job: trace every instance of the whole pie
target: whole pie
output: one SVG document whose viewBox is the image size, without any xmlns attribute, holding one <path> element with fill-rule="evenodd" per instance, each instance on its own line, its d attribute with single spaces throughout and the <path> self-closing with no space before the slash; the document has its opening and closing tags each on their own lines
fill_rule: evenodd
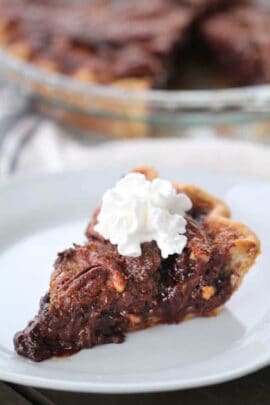
<svg viewBox="0 0 270 405">
<path fill-rule="evenodd" d="M 17 353 L 38 362 L 51 357 L 75 353 L 84 348 L 107 343 L 120 343 L 124 341 L 126 333 L 160 324 L 177 323 L 192 317 L 216 315 L 240 285 L 244 276 L 253 264 L 260 250 L 260 245 L 256 236 L 248 227 L 231 219 L 228 207 L 221 201 L 194 185 L 174 183 L 174 205 L 179 197 L 190 200 L 191 204 L 182 219 L 186 229 L 180 230 L 175 240 L 186 243 L 180 254 L 164 254 L 157 241 L 147 237 L 140 247 L 140 255 L 130 256 L 119 252 L 119 245 L 114 244 L 97 231 L 102 211 L 96 211 L 86 230 L 87 242 L 83 245 L 76 245 L 58 254 L 48 293 L 41 299 L 39 312 L 23 331 L 15 335 L 14 342 Z M 153 169 L 141 168 L 136 170 L 154 190 L 157 186 L 155 182 L 157 175 Z M 163 222 L 169 214 L 165 213 L 155 225 L 160 228 L 164 247 L 171 237 L 170 233 L 164 235 L 165 226 Z M 149 198 L 159 199 L 160 208 L 165 205 L 164 199 L 168 193 L 168 183 L 160 183 L 163 191 Z M 124 229 L 127 224 L 120 223 L 120 218 L 111 218 L 116 226 L 113 231 L 118 232 L 118 225 Z M 133 213 L 138 211 L 139 205 L 135 205 Z"/>
<path fill-rule="evenodd" d="M 62 86 L 52 73 L 60 74 L 88 84 L 101 84 L 131 91 L 137 90 L 164 89 L 216 88 L 269 82 L 270 68 L 268 53 L 270 38 L 267 22 L 270 7 L 265 0 L 266 8 L 260 4 L 263 0 L 86 0 L 0 0 L 0 48 L 18 59 L 29 63 L 50 74 L 43 77 L 27 73 L 20 65 L 15 65 L 20 69 L 4 70 L 3 75 L 17 85 L 26 88 L 47 102 L 38 104 L 35 96 L 35 105 L 44 113 L 69 125 L 111 136 L 134 137 L 156 136 L 164 134 L 164 128 L 151 125 L 152 104 L 141 97 L 127 101 L 111 96 L 111 92 L 93 93 L 93 97 L 85 97 L 81 85 Z"/>
<path fill-rule="evenodd" d="M 270 32 L 267 27 L 267 18 L 257 0 L 130 0 L 93 0 L 89 1 L 43 0 L 0 0 L 0 45 L 9 52 L 46 70 L 58 72 L 92 83 L 112 84 L 118 86 L 132 88 L 174 88 L 175 79 L 181 72 L 181 67 L 190 53 L 200 53 L 211 48 L 213 58 L 221 66 L 227 68 L 226 75 L 231 77 L 232 83 L 250 84 L 269 80 L 270 68 L 266 53 L 270 38 Z M 251 74 L 245 74 L 241 83 L 242 64 L 256 64 L 257 70 Z M 239 71 L 235 70 L 233 61 L 240 61 Z M 250 4 L 249 11 L 245 11 L 245 3 Z"/>
</svg>

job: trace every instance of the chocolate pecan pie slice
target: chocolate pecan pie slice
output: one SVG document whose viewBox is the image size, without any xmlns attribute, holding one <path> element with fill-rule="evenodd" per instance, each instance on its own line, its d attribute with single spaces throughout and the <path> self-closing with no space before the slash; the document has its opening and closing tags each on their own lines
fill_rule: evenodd
<svg viewBox="0 0 270 405">
<path fill-rule="evenodd" d="M 82 349 L 105 343 L 119 343 L 124 341 L 127 332 L 145 328 L 159 324 L 177 323 L 189 317 L 215 315 L 240 285 L 245 274 L 255 261 L 260 249 L 258 238 L 246 226 L 232 220 L 227 206 L 221 201 L 195 186 L 175 183 L 176 193 L 184 193 L 192 200 L 192 209 L 186 214 L 186 233 L 187 243 L 181 254 L 173 254 L 164 259 L 155 240 L 141 244 L 141 255 L 137 257 L 119 255 L 118 248 L 95 231 L 98 213 L 95 213 L 86 231 L 88 242 L 81 246 L 76 245 L 58 255 L 50 283 L 49 292 L 42 298 L 38 315 L 28 325 L 22 332 L 18 332 L 14 338 L 15 348 L 18 353 L 35 361 L 40 361 L 55 356 L 74 353 Z M 152 170 L 143 168 L 137 170 L 150 180 L 155 179 L 156 173 Z"/>
</svg>

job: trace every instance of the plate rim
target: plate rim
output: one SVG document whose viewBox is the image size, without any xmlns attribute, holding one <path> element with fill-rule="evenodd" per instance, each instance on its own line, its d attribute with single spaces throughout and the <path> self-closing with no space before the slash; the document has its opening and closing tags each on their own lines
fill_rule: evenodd
<svg viewBox="0 0 270 405">
<path fill-rule="evenodd" d="M 176 379 L 169 381 L 155 383 L 153 382 L 143 383 L 116 383 L 78 382 L 74 382 L 69 380 L 57 379 L 50 379 L 43 377 L 29 376 L 22 373 L 11 373 L 0 370 L 0 379 L 6 382 L 15 383 L 38 388 L 50 389 L 63 391 L 87 393 L 108 394 L 127 394 L 138 393 L 165 392 L 188 389 L 205 387 L 228 382 L 249 375 L 270 365 L 270 357 L 258 361 L 245 367 L 240 367 L 232 372 L 230 371 L 215 376 L 198 378 L 194 379 L 190 378 L 186 380 L 180 380 Z"/>
<path fill-rule="evenodd" d="M 68 379 L 63 379 L 47 378 L 43 376 L 26 375 L 21 372 L 11 372 L 3 368 L 5 361 L 0 355 L 0 379 L 9 382 L 21 384 L 28 386 L 77 392 L 94 393 L 119 393 L 145 393 L 178 390 L 208 386 L 233 380 L 244 376 L 270 365 L 270 351 L 267 351 L 254 361 L 250 361 L 246 364 L 233 369 L 232 371 L 222 372 L 216 375 L 183 379 L 183 377 L 155 383 L 150 381 L 142 383 L 130 382 L 125 383 L 115 382 L 72 381 Z M 29 176 L 20 176 L 13 179 L 0 185 L 0 192 L 12 188 L 24 185 L 30 185 L 33 181 L 38 182 L 44 180 L 48 182 L 56 178 L 60 179 L 69 176 L 78 176 L 83 173 L 87 174 L 94 170 L 84 169 L 86 170 L 72 170 L 59 173 L 41 173 Z M 105 173 L 107 169 L 100 169 L 99 172 Z M 161 169 L 165 169 L 170 167 L 161 165 Z M 265 178 L 262 178 L 263 181 L 269 183 Z M 246 177 L 252 177 L 248 173 Z M 118 171 L 115 167 L 114 172 Z M 239 175 L 244 177 L 246 175 Z"/>
</svg>

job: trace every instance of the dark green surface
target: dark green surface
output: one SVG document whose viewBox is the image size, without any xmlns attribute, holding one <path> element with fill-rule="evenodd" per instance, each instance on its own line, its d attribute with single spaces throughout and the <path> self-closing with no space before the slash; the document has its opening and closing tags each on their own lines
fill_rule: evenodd
<svg viewBox="0 0 270 405">
<path fill-rule="evenodd" d="M 270 404 L 270 367 L 246 377 L 227 383 L 205 388 L 173 392 L 150 394 L 124 395 L 81 394 L 49 390 L 35 389 L 14 385 L 9 385 L 0 383 L 0 405 L 27 405 L 31 404 L 44 405 L 87 405 L 91 404 L 100 405 L 147 405 L 152 404 L 163 405 L 189 405 L 193 404 L 200 405 L 235 405 L 258 405 Z"/>
</svg>

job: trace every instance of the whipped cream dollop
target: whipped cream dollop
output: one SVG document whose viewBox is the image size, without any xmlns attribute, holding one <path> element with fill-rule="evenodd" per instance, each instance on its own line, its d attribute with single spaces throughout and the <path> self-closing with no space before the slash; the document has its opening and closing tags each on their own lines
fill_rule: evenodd
<svg viewBox="0 0 270 405">
<path fill-rule="evenodd" d="M 191 209 L 192 205 L 191 201 L 188 196 L 182 193 L 178 194 L 177 193 L 171 182 L 157 178 L 151 181 L 146 179 L 144 175 L 139 173 L 130 173 L 116 183 L 115 187 L 106 191 L 102 199 L 102 205 L 94 229 L 106 239 L 116 245 L 120 254 L 126 256 L 137 257 L 141 255 L 141 244 L 145 242 L 156 241 L 163 258 L 167 258 L 169 255 L 182 253 L 187 241 L 185 234 L 186 230 L 186 221 L 184 217 L 185 212 Z"/>
</svg>

